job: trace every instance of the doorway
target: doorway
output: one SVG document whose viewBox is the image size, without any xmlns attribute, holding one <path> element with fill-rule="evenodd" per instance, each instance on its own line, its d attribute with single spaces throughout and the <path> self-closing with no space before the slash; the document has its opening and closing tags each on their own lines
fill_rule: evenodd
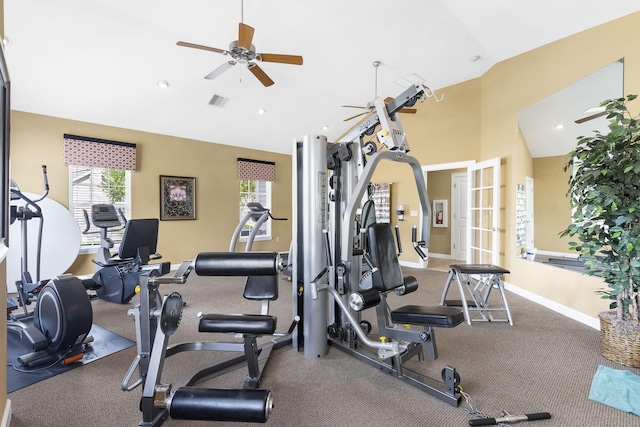
<svg viewBox="0 0 640 427">
<path fill-rule="evenodd" d="M 468 170 L 476 161 L 463 161 L 436 165 L 422 166 L 431 202 L 439 199 L 448 200 L 448 223 L 447 227 L 432 228 L 429 249 L 429 259 L 428 268 L 443 271 L 449 271 L 449 264 L 466 262 L 468 214 L 460 211 L 468 211 L 468 188 L 466 182 L 468 178 Z"/>
<path fill-rule="evenodd" d="M 450 264 L 452 260 L 470 263 L 487 263 L 496 264 L 499 256 L 499 207 L 500 203 L 499 190 L 500 179 L 499 175 L 500 159 L 496 158 L 478 163 L 474 161 L 467 161 L 424 166 L 423 171 L 427 188 L 434 188 L 429 183 L 429 173 L 434 172 L 448 171 L 452 183 L 447 195 L 437 194 L 437 198 L 444 198 L 450 200 L 451 209 L 449 220 L 449 248 L 442 250 L 443 245 L 438 245 L 438 234 L 432 231 L 432 238 L 429 249 L 430 265 L 442 264 L 441 259 Z M 430 192 L 429 197 L 435 199 Z M 440 178 L 444 175 L 434 175 Z M 436 258 L 435 262 L 430 261 Z"/>
<path fill-rule="evenodd" d="M 468 219 L 468 172 L 455 172 L 451 174 L 451 255 L 454 260 L 467 260 L 467 241 Z"/>
</svg>

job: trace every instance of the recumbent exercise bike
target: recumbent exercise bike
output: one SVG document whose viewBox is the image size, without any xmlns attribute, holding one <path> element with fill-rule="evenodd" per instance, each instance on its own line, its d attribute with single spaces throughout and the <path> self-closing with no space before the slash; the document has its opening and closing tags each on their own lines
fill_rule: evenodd
<svg viewBox="0 0 640 427">
<path fill-rule="evenodd" d="M 86 227 L 82 234 L 100 233 L 101 245 L 93 261 L 96 265 L 96 271 L 92 278 L 93 284 L 92 288 L 98 297 L 108 301 L 122 304 L 127 303 L 135 296 L 137 287 L 139 283 L 139 275 L 148 270 L 157 269 L 161 275 L 168 274 L 170 267 L 170 262 L 150 265 L 149 262 L 161 259 L 162 255 L 156 252 L 159 222 L 157 218 L 127 220 L 122 212 L 118 213 L 112 204 L 94 204 L 91 209 L 91 221 L 100 231 L 90 231 L 89 215 L 85 209 L 84 214 Z M 124 233 L 116 257 L 109 250 L 114 247 L 113 240 L 107 236 L 110 231 L 117 231 L 124 229 Z"/>
</svg>

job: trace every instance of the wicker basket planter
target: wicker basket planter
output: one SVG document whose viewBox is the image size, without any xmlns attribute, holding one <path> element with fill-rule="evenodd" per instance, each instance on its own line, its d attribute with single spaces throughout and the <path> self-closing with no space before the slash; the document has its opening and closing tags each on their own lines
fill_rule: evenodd
<svg viewBox="0 0 640 427">
<path fill-rule="evenodd" d="M 600 324 L 600 334 L 602 351 L 602 355 L 609 360 L 631 367 L 640 368 L 640 325 L 630 321 L 624 322 L 618 322 L 615 316 L 615 312 L 604 312 L 599 314 Z"/>
</svg>

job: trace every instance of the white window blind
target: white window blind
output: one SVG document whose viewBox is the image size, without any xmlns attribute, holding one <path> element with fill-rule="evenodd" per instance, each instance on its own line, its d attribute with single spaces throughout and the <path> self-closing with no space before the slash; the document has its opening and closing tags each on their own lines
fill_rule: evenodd
<svg viewBox="0 0 640 427">
<path fill-rule="evenodd" d="M 130 217 L 130 171 L 136 169 L 136 144 L 72 135 L 64 133 L 64 163 L 69 166 L 70 192 L 70 204 L 69 208 L 82 231 L 86 231 L 87 221 L 83 211 L 88 212 L 89 226 L 88 232 L 82 234 L 82 247 L 100 245 L 100 230 L 91 224 L 91 207 L 95 204 L 112 204 L 128 218 Z M 123 230 L 109 232 L 109 237 L 116 243 L 121 241 Z"/>
</svg>

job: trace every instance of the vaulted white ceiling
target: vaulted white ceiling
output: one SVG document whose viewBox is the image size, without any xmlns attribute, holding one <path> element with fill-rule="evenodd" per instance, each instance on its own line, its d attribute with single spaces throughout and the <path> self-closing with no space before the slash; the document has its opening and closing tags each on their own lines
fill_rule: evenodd
<svg viewBox="0 0 640 427">
<path fill-rule="evenodd" d="M 308 134 L 324 134 L 333 141 L 357 122 L 343 120 L 359 112 L 340 105 L 366 105 L 376 94 L 372 61 L 379 61 L 377 95 L 394 97 L 403 91 L 402 81 L 421 79 L 436 92 L 447 86 L 481 76 L 496 63 L 535 48 L 608 21 L 640 10 L 639 0 L 397 0 L 320 0 L 244 0 L 243 15 L 240 0 L 5 0 L 5 34 L 9 41 L 5 48 L 12 85 L 12 108 L 16 110 L 204 141 L 290 154 L 293 140 Z M 238 39 L 238 24 L 241 20 L 256 29 L 253 42 L 258 52 L 298 55 L 305 57 L 303 66 L 261 62 L 260 66 L 276 84 L 266 88 L 240 63 L 212 81 L 203 77 L 230 59 L 218 53 L 176 46 L 178 40 L 227 50 L 230 42 Z M 209 104 L 214 95 L 231 99 L 223 109 Z M 157 84 L 162 79 L 170 84 L 163 90 Z"/>
</svg>

